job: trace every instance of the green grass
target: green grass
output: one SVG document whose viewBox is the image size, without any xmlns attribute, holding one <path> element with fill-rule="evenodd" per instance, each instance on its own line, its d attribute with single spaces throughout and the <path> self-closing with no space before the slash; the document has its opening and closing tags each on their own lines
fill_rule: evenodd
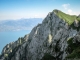
<svg viewBox="0 0 80 60">
<path fill-rule="evenodd" d="M 80 18 L 78 18 L 76 19 L 80 21 Z"/>
<path fill-rule="evenodd" d="M 70 25 L 74 22 L 75 19 L 79 21 L 80 21 L 80 16 L 78 19 L 76 15 L 71 15 L 61 12 L 63 11 L 57 10 L 56 9 L 52 11 L 55 12 L 57 15 L 58 16 L 65 21 Z"/>
</svg>

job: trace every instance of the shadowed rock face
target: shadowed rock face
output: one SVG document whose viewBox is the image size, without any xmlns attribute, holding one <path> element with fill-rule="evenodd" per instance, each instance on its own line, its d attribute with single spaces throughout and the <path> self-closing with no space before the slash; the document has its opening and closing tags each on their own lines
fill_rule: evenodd
<svg viewBox="0 0 80 60">
<path fill-rule="evenodd" d="M 76 52 L 76 56 L 74 53 L 78 50 L 75 49 L 78 49 L 79 51 L 77 52 L 80 52 L 79 47 L 80 46 L 79 42 L 80 44 L 80 32 L 78 31 L 76 30 L 78 29 L 74 29 L 70 26 L 68 26 L 66 22 L 57 16 L 55 12 L 51 12 L 51 14 L 50 12 L 44 20 L 43 20 L 42 24 L 38 24 L 37 26 L 33 28 L 29 35 L 25 35 L 25 37 L 21 38 L 20 38 L 15 42 L 11 43 L 7 45 L 3 48 L 2 53 L 0 57 L 0 60 L 61 60 L 75 58 L 79 58 L 79 54 L 78 56 Z M 75 47 L 74 43 L 77 45 Z M 74 45 L 74 47 L 72 47 L 73 45 Z M 74 55 L 71 55 L 72 54 Z"/>
</svg>

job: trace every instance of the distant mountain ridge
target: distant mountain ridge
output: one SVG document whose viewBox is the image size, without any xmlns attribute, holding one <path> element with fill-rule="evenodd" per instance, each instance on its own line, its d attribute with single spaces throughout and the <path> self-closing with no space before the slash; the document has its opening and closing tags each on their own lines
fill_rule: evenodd
<svg viewBox="0 0 80 60">
<path fill-rule="evenodd" d="M 30 30 L 39 23 L 43 22 L 42 21 L 42 18 L 28 18 L 30 19 L 25 19 L 13 20 L 4 20 L 0 21 L 0 31 L 12 31 L 25 30 Z"/>
</svg>

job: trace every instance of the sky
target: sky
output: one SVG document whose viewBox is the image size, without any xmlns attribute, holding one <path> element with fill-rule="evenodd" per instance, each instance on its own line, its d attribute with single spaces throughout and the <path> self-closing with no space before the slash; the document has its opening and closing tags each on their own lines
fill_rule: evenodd
<svg viewBox="0 0 80 60">
<path fill-rule="evenodd" d="M 23 18 L 45 18 L 47 14 L 55 9 L 61 10 L 62 11 L 68 14 L 75 15 L 79 15 L 80 13 L 80 0 L 0 0 L 0 20 L 9 20 L 10 19 L 15 20 Z"/>
</svg>

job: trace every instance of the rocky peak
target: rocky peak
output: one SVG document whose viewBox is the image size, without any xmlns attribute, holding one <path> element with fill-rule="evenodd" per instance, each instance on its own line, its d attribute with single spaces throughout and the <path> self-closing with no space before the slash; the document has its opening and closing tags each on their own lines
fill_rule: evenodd
<svg viewBox="0 0 80 60">
<path fill-rule="evenodd" d="M 76 31 L 78 30 L 71 28 L 73 27 L 69 25 L 71 24 L 72 25 L 74 21 L 71 21 L 75 19 L 71 19 L 75 17 L 73 16 L 72 16 L 65 14 L 62 12 L 58 10 L 52 10 L 54 11 L 50 12 L 42 22 L 42 24 L 39 24 L 33 28 L 29 35 L 25 35 L 25 37 L 21 38 L 20 38 L 15 42 L 10 45 L 11 44 L 9 44 L 4 47 L 2 55 L 0 56 L 0 60 L 61 60 L 79 58 L 80 54 L 79 54 L 75 52 L 79 51 L 78 52 L 80 53 L 79 49 L 80 51 L 79 45 L 80 47 L 80 38 L 79 40 L 80 35 L 79 33 L 80 31 Z M 10 49 L 12 49 L 11 53 L 10 50 Z M 66 17 L 67 15 L 68 19 Z M 78 21 L 74 22 L 77 23 L 77 22 Z"/>
</svg>

